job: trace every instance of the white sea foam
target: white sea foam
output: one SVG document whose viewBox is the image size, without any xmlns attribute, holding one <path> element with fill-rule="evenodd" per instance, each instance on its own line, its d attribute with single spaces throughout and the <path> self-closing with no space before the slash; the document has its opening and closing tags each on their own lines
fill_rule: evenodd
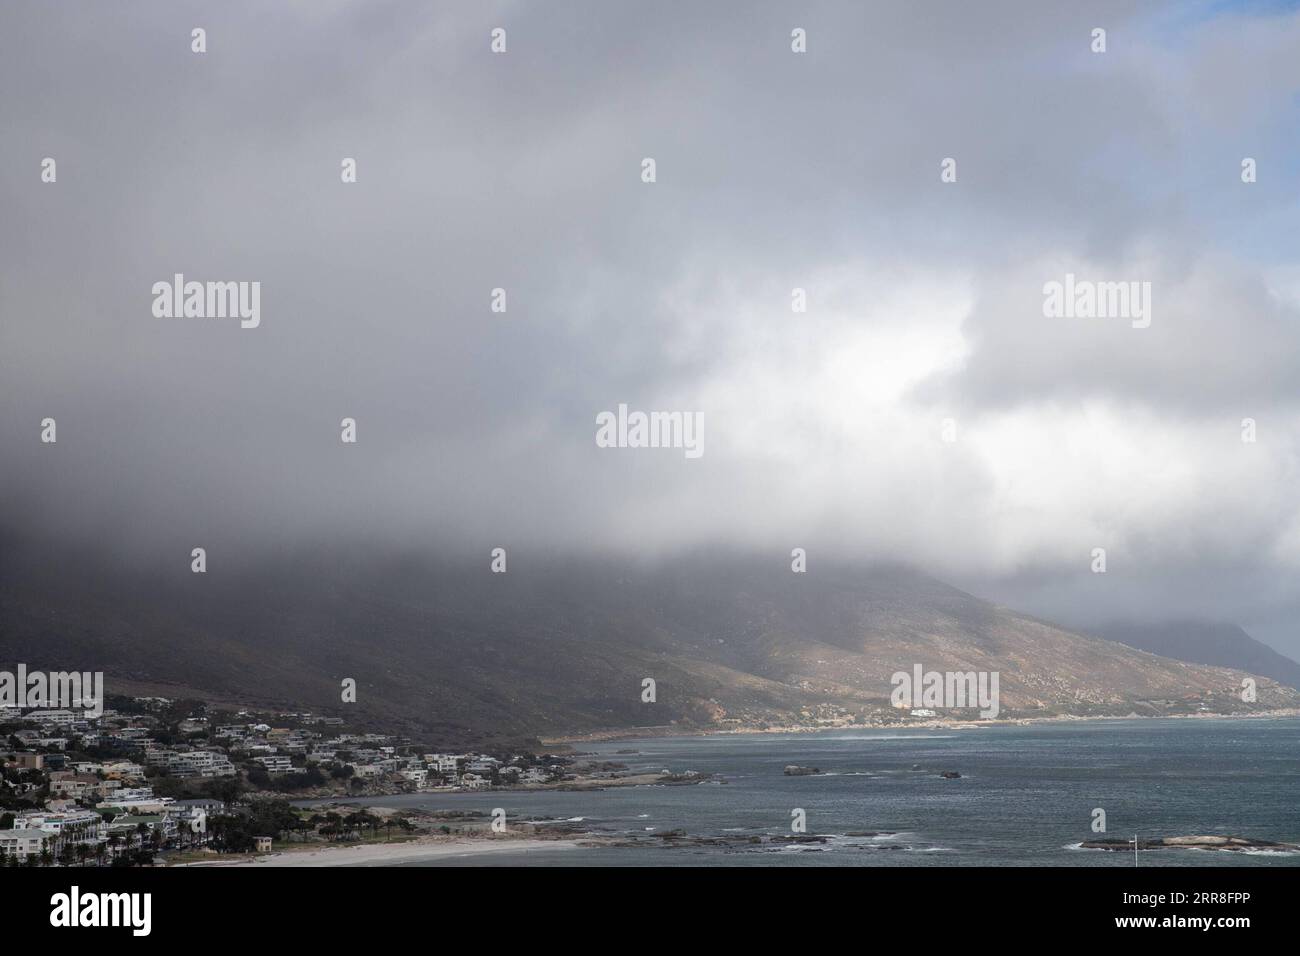
<svg viewBox="0 0 1300 956">
<path fill-rule="evenodd" d="M 1300 855 L 1300 851 L 1280 849 L 1258 848 L 1253 848 L 1236 851 L 1245 855 L 1272 856 L 1293 856 Z"/>
</svg>

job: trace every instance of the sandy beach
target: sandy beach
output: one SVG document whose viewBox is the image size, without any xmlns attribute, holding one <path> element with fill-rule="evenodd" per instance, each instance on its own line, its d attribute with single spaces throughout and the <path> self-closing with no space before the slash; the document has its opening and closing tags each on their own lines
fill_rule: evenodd
<svg viewBox="0 0 1300 956">
<path fill-rule="evenodd" d="M 399 843 L 382 843 L 351 846 L 334 846 L 278 852 L 262 856 L 222 860 L 218 859 L 177 865 L 203 867 L 318 867 L 384 865 L 436 860 L 449 860 L 499 852 L 527 853 L 542 850 L 564 850 L 580 847 L 579 840 L 522 839 L 491 839 L 421 840 Z"/>
</svg>

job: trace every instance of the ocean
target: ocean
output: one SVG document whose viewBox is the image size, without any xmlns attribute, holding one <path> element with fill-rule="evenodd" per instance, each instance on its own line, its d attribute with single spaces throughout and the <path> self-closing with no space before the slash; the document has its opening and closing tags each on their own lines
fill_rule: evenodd
<svg viewBox="0 0 1300 956">
<path fill-rule="evenodd" d="M 565 819 L 602 833 L 645 840 L 647 846 L 528 851 L 527 865 L 581 865 L 1014 866 L 1134 867 L 1134 853 L 1079 849 L 1087 839 L 1229 834 L 1275 841 L 1300 842 L 1300 718 L 1279 719 L 1159 719 L 1084 721 L 955 730 L 875 730 L 658 738 L 584 744 L 578 748 L 642 772 L 693 770 L 716 778 L 700 785 L 619 787 L 596 791 L 504 791 L 393 796 L 352 801 L 371 805 L 489 811 L 501 806 L 510 820 Z M 1297 866 L 1300 854 L 1164 849 L 1139 852 L 1137 866 Z M 789 835 L 793 810 L 804 810 L 807 834 L 828 837 L 823 844 L 748 845 L 738 839 L 755 835 Z M 518 865 L 524 857 L 505 851 L 414 865 Z M 661 846 L 657 835 L 674 829 L 696 837 L 726 837 L 727 846 Z M 782 769 L 789 764 L 818 767 L 818 776 L 785 776 Z M 1096 807 L 1106 811 L 1106 833 L 1091 831 Z M 960 779 L 943 779 L 944 770 L 961 773 Z"/>
</svg>

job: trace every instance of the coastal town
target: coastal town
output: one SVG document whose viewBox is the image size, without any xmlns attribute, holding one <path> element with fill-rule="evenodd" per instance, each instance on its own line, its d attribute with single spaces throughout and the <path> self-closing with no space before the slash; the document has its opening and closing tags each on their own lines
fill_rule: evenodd
<svg viewBox="0 0 1300 956">
<path fill-rule="evenodd" d="M 349 728 L 341 718 L 302 712 L 219 711 L 199 702 L 153 697 L 111 698 L 97 717 L 84 710 L 0 708 L 0 866 L 134 866 L 231 853 L 264 853 L 287 842 L 356 840 L 407 835 L 429 829 L 451 833 L 450 823 L 418 813 L 380 815 L 355 806 L 324 805 L 305 810 L 289 801 L 359 798 L 386 794 L 599 785 L 618 778 L 618 764 L 580 764 L 572 754 L 433 752 L 407 738 Z M 460 825 L 472 814 L 449 814 Z"/>
</svg>

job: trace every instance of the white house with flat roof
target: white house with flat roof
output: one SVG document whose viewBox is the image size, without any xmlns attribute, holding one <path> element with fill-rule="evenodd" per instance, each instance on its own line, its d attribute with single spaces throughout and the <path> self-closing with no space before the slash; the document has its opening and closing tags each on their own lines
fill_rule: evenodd
<svg viewBox="0 0 1300 956">
<path fill-rule="evenodd" d="M 46 841 L 54 842 L 54 835 L 41 829 L 24 829 L 0 830 L 0 856 L 14 856 L 20 859 L 25 859 L 29 856 L 39 855 L 43 847 L 47 845 Z"/>
</svg>

